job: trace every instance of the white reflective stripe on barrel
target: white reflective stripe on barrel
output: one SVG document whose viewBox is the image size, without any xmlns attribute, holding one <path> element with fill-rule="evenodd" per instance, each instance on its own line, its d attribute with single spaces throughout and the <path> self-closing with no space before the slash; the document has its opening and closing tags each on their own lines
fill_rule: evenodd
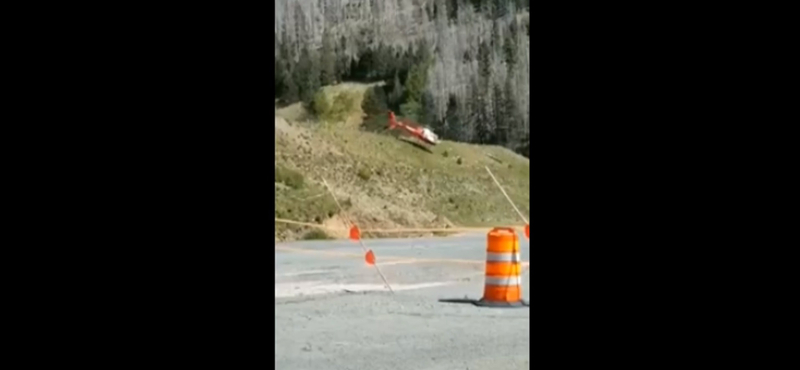
<svg viewBox="0 0 800 370">
<path fill-rule="evenodd" d="M 488 252 L 487 254 L 486 261 L 495 262 L 521 262 L 521 257 L 520 253 L 496 253 Z"/>
<path fill-rule="evenodd" d="M 485 285 L 509 286 L 517 286 L 521 285 L 521 276 L 507 277 L 499 277 L 485 276 Z"/>
</svg>

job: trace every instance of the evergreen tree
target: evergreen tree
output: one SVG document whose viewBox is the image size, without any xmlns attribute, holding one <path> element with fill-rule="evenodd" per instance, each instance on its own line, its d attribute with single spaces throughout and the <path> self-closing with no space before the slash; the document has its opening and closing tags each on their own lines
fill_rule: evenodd
<svg viewBox="0 0 800 370">
<path fill-rule="evenodd" d="M 298 87 L 300 100 L 307 106 L 309 107 L 313 104 L 314 96 L 320 86 L 319 75 L 319 62 L 316 53 L 307 46 L 304 46 L 301 52 L 300 59 L 296 68 L 295 80 L 299 82 Z"/>
<path fill-rule="evenodd" d="M 482 88 L 483 87 L 488 89 L 489 85 L 488 85 L 491 75 L 491 66 L 492 62 L 491 57 L 491 51 L 489 46 L 485 40 L 480 43 L 478 51 L 479 75 L 480 75 Z"/>
<path fill-rule="evenodd" d="M 524 130 L 523 123 L 517 106 L 517 102 L 514 94 L 515 90 L 513 82 L 513 75 L 509 75 L 504 86 L 504 92 L 505 98 L 503 103 L 504 124 L 507 128 L 506 141 L 512 147 L 521 140 L 521 136 Z"/>
<path fill-rule="evenodd" d="M 422 110 L 421 105 L 418 101 L 412 100 L 404 103 L 400 106 L 400 111 L 401 115 L 411 120 L 416 121 L 420 121 L 421 112 Z"/>
<path fill-rule="evenodd" d="M 404 51 L 398 59 L 398 70 L 400 79 L 403 81 L 407 80 L 408 75 L 415 64 L 416 54 L 409 48 Z"/>
<path fill-rule="evenodd" d="M 297 69 L 295 64 L 296 54 L 293 45 L 288 36 L 288 31 L 284 28 L 283 33 L 279 47 L 279 53 L 280 57 L 275 64 L 281 64 L 281 75 L 276 77 L 280 85 L 280 98 L 284 103 L 289 104 L 298 101 L 299 97 L 299 92 L 295 75 Z"/>
<path fill-rule="evenodd" d="M 495 13 L 494 18 L 499 18 L 504 16 L 510 12 L 510 8 L 511 6 L 510 2 L 513 0 L 493 0 L 495 4 L 494 5 L 494 9 Z"/>
<path fill-rule="evenodd" d="M 371 76 L 374 72 L 374 61 L 373 63 L 374 52 L 370 49 L 364 49 L 359 55 L 359 60 L 351 70 L 351 77 L 354 79 L 365 82 L 370 80 Z"/>
<path fill-rule="evenodd" d="M 427 84 L 427 66 L 422 64 L 416 65 L 410 70 L 406 79 L 405 88 L 405 101 L 407 102 L 412 101 L 420 103 L 422 94 Z"/>
<path fill-rule="evenodd" d="M 519 141 L 517 148 L 515 148 L 515 152 L 527 158 L 530 158 L 530 133 L 526 133 Z"/>
<path fill-rule="evenodd" d="M 431 52 L 431 48 L 429 44 L 425 38 L 421 38 L 417 43 L 417 47 L 414 64 L 427 64 L 433 57 Z"/>
<path fill-rule="evenodd" d="M 506 119 L 507 115 L 505 111 L 505 98 L 503 88 L 495 82 L 493 90 L 493 98 L 494 124 L 495 128 L 493 138 L 496 145 L 508 145 L 508 123 Z"/>
<path fill-rule="evenodd" d="M 281 82 L 284 72 L 282 59 L 280 53 L 280 42 L 278 38 L 277 33 L 274 34 L 275 48 L 276 48 L 275 52 L 274 75 L 274 98 L 279 98 L 281 95 L 281 88 L 282 90 Z"/>
<path fill-rule="evenodd" d="M 375 69 L 375 79 L 384 80 L 391 78 L 394 72 L 395 62 L 394 49 L 381 43 L 377 49 L 374 62 Z"/>
<path fill-rule="evenodd" d="M 392 46 L 387 47 L 387 54 L 384 60 L 386 64 L 386 73 L 383 79 L 386 80 L 391 79 L 398 70 L 399 52 Z"/>
<path fill-rule="evenodd" d="M 446 17 L 447 15 L 447 9 L 446 0 L 434 0 L 433 8 L 434 10 L 434 15 L 432 19 L 439 19 L 439 17 Z"/>
<path fill-rule="evenodd" d="M 336 54 L 336 73 L 338 81 L 342 81 L 350 75 L 350 59 L 346 51 L 347 44 L 347 40 L 343 35 L 340 40 Z"/>
<path fill-rule="evenodd" d="M 382 88 L 378 86 L 374 86 L 366 90 L 362 103 L 362 110 L 370 117 L 382 115 L 388 110 L 386 94 Z"/>
<path fill-rule="evenodd" d="M 485 40 L 480 43 L 478 52 L 479 74 L 478 78 L 473 89 L 473 113 L 475 121 L 475 134 L 478 143 L 485 144 L 489 144 L 494 142 L 494 116 L 491 97 L 491 81 L 492 77 L 491 64 L 491 51 L 488 44 Z"/>
<path fill-rule="evenodd" d="M 291 71 L 287 71 L 283 74 L 281 84 L 282 85 L 281 92 L 281 99 L 284 103 L 288 104 L 293 103 L 299 100 L 299 91 L 293 75 Z"/>
<path fill-rule="evenodd" d="M 446 0 L 446 3 L 447 15 L 450 20 L 456 20 L 459 10 L 459 1 L 461 0 Z"/>
<path fill-rule="evenodd" d="M 491 39 L 491 50 L 497 53 L 498 55 L 502 53 L 503 48 L 502 35 L 500 28 L 500 21 L 496 20 L 492 22 Z"/>
<path fill-rule="evenodd" d="M 284 74 L 285 74 L 283 61 L 279 55 L 275 57 L 274 70 L 274 81 L 275 91 L 274 89 L 275 98 L 280 98 L 282 95 Z"/>
<path fill-rule="evenodd" d="M 493 114 L 491 95 L 479 90 L 475 93 L 474 99 L 475 103 L 474 113 L 473 116 L 475 120 L 475 139 L 477 143 L 484 144 L 492 144 L 495 142 L 494 135 L 494 120 L 495 118 Z"/>
<path fill-rule="evenodd" d="M 332 35 L 327 28 L 323 34 L 322 47 L 322 53 L 320 61 L 320 83 L 323 85 L 332 85 L 337 80 L 336 71 L 336 55 L 334 47 L 334 40 Z"/>
<path fill-rule="evenodd" d="M 480 88 L 481 83 L 474 79 L 470 82 L 470 99 L 467 107 L 465 107 L 466 118 L 464 122 L 467 136 L 465 141 L 470 142 L 481 143 L 485 142 L 489 135 L 487 124 L 485 117 L 485 111 L 484 90 Z"/>
<path fill-rule="evenodd" d="M 398 111 L 400 103 L 402 103 L 404 90 L 402 85 L 400 81 L 399 75 L 396 73 L 393 80 L 392 85 L 392 91 L 389 95 L 389 99 L 388 104 L 389 102 L 390 109 Z"/>
<path fill-rule="evenodd" d="M 496 19 L 496 13 L 495 0 L 479 0 L 479 7 L 480 11 L 486 18 L 491 19 Z"/>
<path fill-rule="evenodd" d="M 507 68 L 511 71 L 515 67 L 517 59 L 517 46 L 516 39 L 518 28 L 516 20 L 512 21 L 508 31 L 505 37 L 503 48 L 505 60 L 507 64 Z"/>
<path fill-rule="evenodd" d="M 462 127 L 460 123 L 460 116 L 457 97 L 453 94 L 449 95 L 445 118 L 445 122 L 443 132 L 441 133 L 442 137 L 458 140 L 461 139 L 461 132 Z"/>
<path fill-rule="evenodd" d="M 421 112 L 420 123 L 429 127 L 433 130 L 437 132 L 439 128 L 438 126 L 439 122 L 437 122 L 436 117 L 436 108 L 434 99 L 432 93 L 427 90 L 422 94 L 421 107 Z"/>
</svg>

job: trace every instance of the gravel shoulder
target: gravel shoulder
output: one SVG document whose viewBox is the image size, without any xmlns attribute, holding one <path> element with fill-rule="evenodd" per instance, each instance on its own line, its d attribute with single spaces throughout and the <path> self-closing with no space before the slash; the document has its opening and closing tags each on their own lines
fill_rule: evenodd
<svg viewBox="0 0 800 370">
<path fill-rule="evenodd" d="M 473 235 L 445 238 L 393 239 L 369 240 L 366 245 L 377 255 L 378 265 L 395 291 L 392 295 L 384 286 L 374 267 L 364 264 L 363 253 L 358 245 L 348 241 L 311 241 L 276 244 L 276 296 L 275 303 L 276 368 L 291 370 L 314 369 L 416 369 L 527 369 L 529 365 L 529 308 L 493 309 L 461 304 L 439 303 L 440 298 L 480 298 L 483 291 L 483 274 L 485 254 L 485 235 Z M 523 296 L 527 302 L 530 298 L 529 273 L 523 273 Z M 523 261 L 529 261 L 529 246 L 524 236 L 520 242 Z"/>
</svg>

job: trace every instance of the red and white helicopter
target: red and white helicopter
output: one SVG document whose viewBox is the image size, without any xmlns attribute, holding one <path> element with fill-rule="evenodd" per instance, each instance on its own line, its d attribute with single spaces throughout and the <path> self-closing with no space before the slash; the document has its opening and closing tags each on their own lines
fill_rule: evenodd
<svg viewBox="0 0 800 370">
<path fill-rule="evenodd" d="M 389 119 L 389 130 L 396 128 L 394 127 L 399 127 L 403 129 L 408 133 L 420 140 L 431 145 L 436 145 L 439 141 L 438 136 L 429 129 L 418 125 L 407 120 L 398 122 L 393 111 L 388 111 Z"/>
</svg>

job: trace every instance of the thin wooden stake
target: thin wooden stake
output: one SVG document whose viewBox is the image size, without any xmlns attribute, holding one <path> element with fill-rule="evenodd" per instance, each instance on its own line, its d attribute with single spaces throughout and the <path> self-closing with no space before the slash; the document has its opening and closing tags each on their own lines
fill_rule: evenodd
<svg viewBox="0 0 800 370">
<path fill-rule="evenodd" d="M 528 222 L 528 221 L 524 216 L 519 210 L 495 177 L 488 167 L 489 166 L 485 166 L 485 168 L 501 191 L 511 205 L 520 217 L 525 223 L 527 226 Z"/>
<path fill-rule="evenodd" d="M 530 225 L 527 220 L 519 210 L 510 198 L 488 167 L 489 166 L 485 166 L 485 168 L 501 191 L 511 205 L 520 217 L 524 221 L 526 225 Z M 530 264 L 519 274 L 521 275 L 529 270 L 531 265 Z"/>
</svg>

